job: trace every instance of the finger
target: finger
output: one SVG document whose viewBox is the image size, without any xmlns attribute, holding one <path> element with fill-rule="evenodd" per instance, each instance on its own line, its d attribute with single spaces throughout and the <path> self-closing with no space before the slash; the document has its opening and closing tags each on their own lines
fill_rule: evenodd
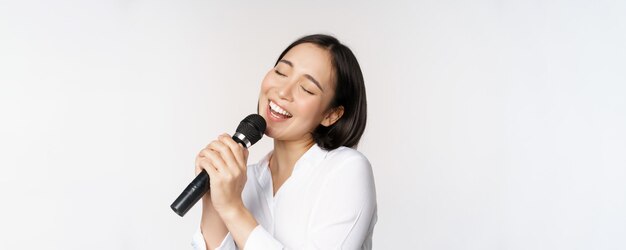
<svg viewBox="0 0 626 250">
<path fill-rule="evenodd" d="M 212 142 L 204 149 L 199 153 L 199 157 L 202 157 L 207 158 L 214 157 L 217 153 L 217 155 L 222 161 L 223 162 L 227 163 L 227 161 L 224 161 L 223 157 L 221 155 L 220 151 L 217 149 L 220 147 L 215 145 L 222 143 L 217 140 L 216 140 Z"/>
<path fill-rule="evenodd" d="M 202 157 L 198 159 L 197 164 L 199 169 L 201 170 L 205 170 L 209 168 L 214 168 L 215 170 L 215 167 L 209 158 L 205 157 Z"/>
<path fill-rule="evenodd" d="M 206 150 L 204 154 L 205 157 L 210 163 L 213 167 L 215 169 L 219 172 L 225 172 L 229 169 L 218 152 L 211 150 Z"/>
<path fill-rule="evenodd" d="M 212 166 L 210 167 L 205 168 L 206 171 L 209 176 L 209 179 L 215 181 L 210 181 L 209 184 L 211 188 L 209 189 L 214 189 L 211 187 L 212 183 L 216 182 L 217 179 L 218 181 L 219 174 L 217 170 L 213 167 Z M 208 161 L 207 159 L 206 161 Z"/>
<path fill-rule="evenodd" d="M 233 153 L 233 155 L 235 159 L 238 164 L 238 166 L 245 166 L 247 163 L 245 159 L 247 158 L 245 153 L 247 150 L 240 144 L 236 142 L 227 134 L 222 134 L 224 135 L 219 136 L 219 140 L 223 143 L 228 146 Z"/>
<path fill-rule="evenodd" d="M 201 161 L 206 160 L 205 154 L 207 154 L 203 151 L 210 149 L 206 149 L 201 150 L 196 157 L 195 162 L 195 172 L 197 176 L 204 168 L 201 165 Z"/>
<path fill-rule="evenodd" d="M 205 148 L 199 152 L 198 157 L 199 157 L 203 158 L 201 157 L 207 158 L 209 153 L 213 150 L 209 148 L 210 144 Z"/>
<path fill-rule="evenodd" d="M 201 172 L 203 168 L 200 165 L 200 160 L 204 158 L 205 157 L 202 157 L 198 156 L 197 158 L 196 156 L 195 165 L 195 175 L 197 175 Z"/>
<path fill-rule="evenodd" d="M 223 160 L 229 168 L 235 168 L 239 171 L 239 165 L 230 147 L 220 141 L 216 141 L 212 143 L 211 142 L 210 149 L 211 149 L 218 152 Z"/>
</svg>

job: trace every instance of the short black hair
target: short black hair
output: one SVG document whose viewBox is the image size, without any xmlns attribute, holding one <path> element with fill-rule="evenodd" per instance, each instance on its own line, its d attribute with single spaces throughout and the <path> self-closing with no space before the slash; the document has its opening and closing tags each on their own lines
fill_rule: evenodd
<svg viewBox="0 0 626 250">
<path fill-rule="evenodd" d="M 335 95 L 327 110 L 343 106 L 344 112 L 340 119 L 328 127 L 320 125 L 312 132 L 314 140 L 318 146 L 327 150 L 335 149 L 341 146 L 344 146 L 353 148 L 357 146 L 366 126 L 367 118 L 367 106 L 366 93 L 362 71 L 356 58 L 352 51 L 333 36 L 322 34 L 315 34 L 305 36 L 291 43 L 280 55 L 275 65 L 286 55 L 288 51 L 299 44 L 310 43 L 325 49 L 331 54 L 335 91 Z"/>
</svg>

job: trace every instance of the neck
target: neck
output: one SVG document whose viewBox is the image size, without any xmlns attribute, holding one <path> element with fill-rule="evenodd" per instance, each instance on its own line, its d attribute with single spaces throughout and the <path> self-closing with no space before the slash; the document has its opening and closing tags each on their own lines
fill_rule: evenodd
<svg viewBox="0 0 626 250">
<path fill-rule="evenodd" d="M 281 176 L 286 177 L 290 176 L 294 168 L 295 164 L 302 155 L 314 145 L 314 141 L 311 139 L 299 141 L 285 141 L 274 139 L 274 150 L 270 159 L 269 166 L 273 176 Z"/>
</svg>

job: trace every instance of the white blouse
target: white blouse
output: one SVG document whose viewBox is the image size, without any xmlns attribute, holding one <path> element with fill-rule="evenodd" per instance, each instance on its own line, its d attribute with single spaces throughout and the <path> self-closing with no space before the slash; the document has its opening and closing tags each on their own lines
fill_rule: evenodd
<svg viewBox="0 0 626 250">
<path fill-rule="evenodd" d="M 377 219 L 376 195 L 373 175 L 370 163 L 364 155 L 354 149 L 342 147 L 327 152 L 315 144 L 297 161 L 292 174 L 280 188 L 274 197 L 271 174 L 268 165 L 270 153 L 257 164 L 249 165 L 247 171 L 247 182 L 243 190 L 242 197 L 245 207 L 252 213 L 259 225 L 251 232 L 245 244 L 246 250 L 263 249 L 371 249 L 373 229 Z M 229 232 L 217 249 L 238 249 Z M 200 230 L 193 237 L 192 246 L 196 249 L 205 249 L 205 242 Z"/>
</svg>

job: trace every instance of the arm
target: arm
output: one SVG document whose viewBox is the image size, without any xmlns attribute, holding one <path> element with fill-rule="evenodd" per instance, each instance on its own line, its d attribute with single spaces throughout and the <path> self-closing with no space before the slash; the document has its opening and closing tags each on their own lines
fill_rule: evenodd
<svg viewBox="0 0 626 250">
<path fill-rule="evenodd" d="M 353 156 L 335 163 L 327 169 L 332 169 L 319 185 L 319 192 L 315 199 L 308 226 L 307 241 L 297 246 L 284 246 L 261 226 L 257 226 L 247 235 L 246 250 L 257 249 L 281 249 L 285 248 L 306 249 L 371 249 L 371 235 L 376 219 L 376 197 L 373 176 L 370 164 L 364 156 Z"/>
<path fill-rule="evenodd" d="M 200 228 L 206 245 L 206 249 L 216 249 L 222 242 L 227 235 L 228 231 L 224 223 L 215 210 L 212 204 L 209 191 L 202 197 L 202 212 L 201 223 Z"/>
<path fill-rule="evenodd" d="M 208 249 L 210 250 L 219 248 L 220 249 L 237 249 L 233 244 L 226 244 L 233 240 L 228 234 L 228 229 L 219 214 L 216 210 L 211 199 L 211 193 L 209 190 L 202 198 L 202 214 L 200 226 L 200 232 L 196 233 L 192 244 L 196 249 L 203 250 Z M 216 147 L 216 140 L 203 149 L 202 149 L 196 158 L 196 175 L 200 173 L 203 169 L 209 173 L 209 168 L 214 169 L 211 157 L 215 158 L 219 153 L 215 151 Z"/>
<path fill-rule="evenodd" d="M 245 244 L 248 236 L 258 224 L 252 215 L 245 207 L 241 195 L 247 179 L 246 173 L 247 169 L 247 161 L 248 151 L 240 145 L 235 142 L 230 136 L 223 134 L 201 151 L 197 161 L 197 171 L 202 169 L 206 170 L 210 178 L 210 192 L 203 197 L 203 211 L 201 227 L 207 247 L 211 249 L 220 245 L 229 232 L 237 245 L 242 249 Z"/>
<path fill-rule="evenodd" d="M 232 249 L 237 249 L 230 235 L 228 235 L 228 231 L 224 224 L 211 203 L 209 194 L 205 194 L 202 201 L 203 205 L 202 215 L 200 227 L 194 235 L 192 241 L 193 250 L 221 249 L 219 250 Z"/>
<path fill-rule="evenodd" d="M 370 164 L 364 156 L 353 156 L 338 163 L 333 163 L 333 170 L 325 179 L 312 212 L 307 240 L 301 247 L 305 248 L 330 249 L 343 248 L 350 249 L 369 248 L 368 236 L 372 233 L 373 226 L 376 220 L 376 202 L 374 182 Z M 206 169 L 211 179 L 211 200 L 214 208 L 227 229 L 239 248 L 252 249 L 283 249 L 283 245 L 279 242 L 261 226 L 257 222 L 250 212 L 245 207 L 241 198 L 241 193 L 246 180 L 246 166 L 235 163 L 235 159 L 239 145 L 226 136 L 220 136 L 220 143 L 209 147 L 214 149 L 206 157 L 210 163 Z"/>
</svg>

